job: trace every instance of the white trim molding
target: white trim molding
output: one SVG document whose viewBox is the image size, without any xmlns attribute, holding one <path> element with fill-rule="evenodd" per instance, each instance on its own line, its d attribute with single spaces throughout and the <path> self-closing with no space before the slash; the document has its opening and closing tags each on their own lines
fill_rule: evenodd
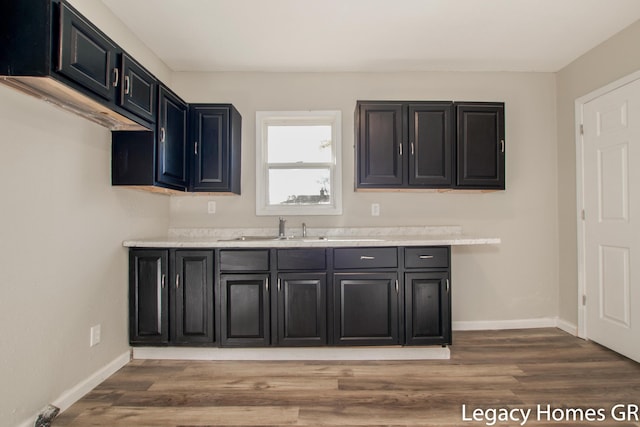
<svg viewBox="0 0 640 427">
<path fill-rule="evenodd" d="M 570 323 L 555 317 L 553 318 L 542 318 L 524 319 L 502 320 L 472 321 L 453 321 L 453 331 L 497 330 L 520 329 L 548 328 L 551 327 L 557 327 L 575 336 L 575 330 L 573 331 Z"/>
<path fill-rule="evenodd" d="M 63 412 L 100 384 L 109 377 L 130 362 L 131 358 L 131 351 L 128 350 L 103 367 L 69 389 L 64 392 L 50 404 L 60 408 L 60 412 Z M 29 419 L 18 425 L 18 427 L 32 427 L 37 419 L 39 413 L 34 415 Z"/>
</svg>

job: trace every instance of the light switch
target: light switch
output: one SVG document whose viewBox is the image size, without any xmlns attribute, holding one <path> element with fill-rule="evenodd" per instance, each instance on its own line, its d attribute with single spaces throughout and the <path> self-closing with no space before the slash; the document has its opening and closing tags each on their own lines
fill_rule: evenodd
<svg viewBox="0 0 640 427">
<path fill-rule="evenodd" d="M 380 205 L 377 203 L 372 203 L 371 206 L 371 216 L 380 216 Z"/>
<path fill-rule="evenodd" d="M 207 205 L 207 210 L 208 214 L 215 214 L 216 212 L 216 202 L 214 201 L 209 201 Z"/>
</svg>

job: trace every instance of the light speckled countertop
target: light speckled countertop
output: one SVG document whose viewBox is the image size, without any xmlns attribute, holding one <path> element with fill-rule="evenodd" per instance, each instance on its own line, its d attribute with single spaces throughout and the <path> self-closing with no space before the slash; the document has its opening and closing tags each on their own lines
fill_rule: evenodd
<svg viewBox="0 0 640 427">
<path fill-rule="evenodd" d="M 404 246 L 446 246 L 500 244 L 501 240 L 497 237 L 474 236 L 463 234 L 461 226 L 421 226 L 419 227 L 360 227 L 338 228 L 309 228 L 306 238 L 300 237 L 300 229 L 288 234 L 286 239 L 276 239 L 279 230 L 267 228 L 219 229 L 212 228 L 188 229 L 172 228 L 166 236 L 157 238 L 123 241 L 123 246 L 145 248 L 279 248 L 302 247 L 341 247 Z M 246 240 L 236 240 L 242 236 L 246 236 Z"/>
</svg>

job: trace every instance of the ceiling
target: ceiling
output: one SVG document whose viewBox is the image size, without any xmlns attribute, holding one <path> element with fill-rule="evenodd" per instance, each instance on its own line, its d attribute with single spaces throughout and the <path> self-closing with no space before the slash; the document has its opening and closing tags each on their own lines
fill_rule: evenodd
<svg viewBox="0 0 640 427">
<path fill-rule="evenodd" d="M 179 0 L 102 0 L 132 31 L 174 71 L 214 72 L 219 71 L 317 72 L 358 71 L 422 71 L 427 70 L 468 71 L 526 71 L 555 72 L 640 18 L 640 0 Z"/>
</svg>

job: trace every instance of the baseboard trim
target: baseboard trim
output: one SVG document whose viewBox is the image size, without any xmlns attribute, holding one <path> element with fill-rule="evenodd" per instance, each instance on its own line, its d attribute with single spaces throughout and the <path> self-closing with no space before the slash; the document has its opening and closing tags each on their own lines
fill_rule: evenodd
<svg viewBox="0 0 640 427">
<path fill-rule="evenodd" d="M 139 347 L 133 348 L 133 359 L 147 359 L 212 360 L 258 361 L 289 360 L 319 360 L 323 361 L 336 360 L 423 360 L 450 359 L 450 352 L 448 347 L 436 346 L 432 347 L 352 347 L 344 348 L 340 347 L 302 348 L 196 348 L 174 347 L 161 348 L 155 347 Z"/>
<path fill-rule="evenodd" d="M 60 412 L 63 412 L 89 392 L 128 363 L 131 359 L 131 353 L 129 350 L 123 353 L 112 361 L 91 375 L 63 393 L 50 404 L 60 408 Z M 29 419 L 18 425 L 18 427 L 33 427 L 40 412 L 34 415 Z"/>
<path fill-rule="evenodd" d="M 563 319 L 557 318 L 556 320 L 557 325 L 556 326 L 560 329 L 574 336 L 578 336 L 578 329 L 577 325 L 574 324 Z"/>
<path fill-rule="evenodd" d="M 536 318 L 534 319 L 495 320 L 483 321 L 454 321 L 452 325 L 454 331 L 494 330 L 521 329 L 543 328 L 550 327 L 558 327 L 558 323 L 557 318 Z"/>
</svg>

